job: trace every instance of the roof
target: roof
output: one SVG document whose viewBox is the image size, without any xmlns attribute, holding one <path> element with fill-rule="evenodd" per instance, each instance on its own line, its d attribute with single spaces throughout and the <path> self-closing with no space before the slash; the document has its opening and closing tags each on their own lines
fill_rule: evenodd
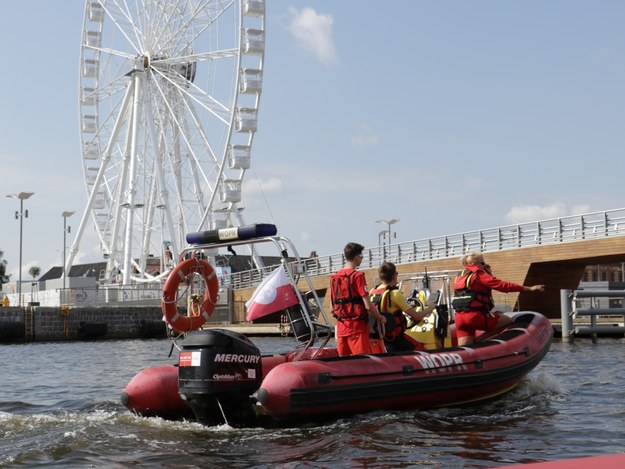
<svg viewBox="0 0 625 469">
<path fill-rule="evenodd" d="M 96 262 L 98 263 L 93 263 L 74 265 L 69 270 L 68 277 L 94 277 L 98 278 L 101 270 L 106 269 L 106 262 Z M 38 279 L 38 281 L 43 281 L 61 278 L 62 274 L 62 266 L 54 266 Z"/>
</svg>

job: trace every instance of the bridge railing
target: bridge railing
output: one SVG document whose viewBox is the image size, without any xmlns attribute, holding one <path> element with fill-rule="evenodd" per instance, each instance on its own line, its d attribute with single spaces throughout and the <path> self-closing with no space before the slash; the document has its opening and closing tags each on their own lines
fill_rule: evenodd
<svg viewBox="0 0 625 469">
<path fill-rule="evenodd" d="M 461 256 L 469 251 L 492 252 L 527 247 L 574 242 L 613 236 L 625 236 L 625 208 L 613 210 L 576 215 L 473 231 L 368 248 L 363 254 L 362 268 L 376 268 L 383 262 L 388 261 L 399 264 Z M 345 261 L 343 253 L 304 259 L 303 262 L 310 276 L 331 274 L 343 267 Z M 275 266 L 245 271 L 230 274 L 230 282 L 234 288 L 249 288 L 258 284 Z"/>
</svg>

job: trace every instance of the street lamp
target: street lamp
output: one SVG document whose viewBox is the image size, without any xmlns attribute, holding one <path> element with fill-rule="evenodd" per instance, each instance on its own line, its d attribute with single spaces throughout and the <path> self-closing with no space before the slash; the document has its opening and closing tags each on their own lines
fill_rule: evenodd
<svg viewBox="0 0 625 469">
<path fill-rule="evenodd" d="M 400 219 L 393 219 L 395 218 L 388 220 L 376 220 L 376 223 L 380 223 L 388 225 L 387 226 L 387 230 L 388 242 L 390 246 L 391 236 L 391 225 L 392 225 L 400 221 Z"/>
<path fill-rule="evenodd" d="M 18 306 L 21 306 L 22 272 L 22 250 L 23 228 L 23 218 L 28 216 L 28 211 L 23 211 L 23 205 L 24 201 L 34 195 L 34 192 L 21 192 L 18 194 L 9 194 L 5 197 L 15 198 L 20 200 L 20 208 L 19 212 L 15 211 L 15 218 L 20 220 L 20 229 L 19 252 L 19 268 L 18 291 Z"/>
<path fill-rule="evenodd" d="M 377 223 L 387 224 L 387 230 L 379 232 L 379 247 L 382 248 L 382 244 L 381 240 L 386 236 L 388 239 L 388 243 L 389 249 L 391 242 L 391 226 L 399 221 L 399 219 L 393 219 L 386 220 L 376 220 L 376 224 Z M 386 260 L 386 250 L 385 246 L 382 250 L 382 254 L 383 260 Z M 390 253 L 390 248 L 388 252 Z"/>
<path fill-rule="evenodd" d="M 380 248 L 383 244 L 383 241 L 387 235 L 387 231 L 385 230 L 383 230 L 379 232 L 378 239 L 378 245 Z"/>
<path fill-rule="evenodd" d="M 62 269 L 63 287 L 64 291 L 66 287 L 66 236 L 70 231 L 72 227 L 67 227 L 67 218 L 71 216 L 76 212 L 72 211 L 63 211 L 62 214 L 64 224 L 63 247 L 63 264 Z"/>
<path fill-rule="evenodd" d="M 164 259 L 166 252 L 166 244 L 164 238 L 164 221 L 166 205 L 160 204 L 155 207 L 160 210 L 161 220 L 160 232 L 161 234 L 160 240 L 161 242 L 159 259 L 160 257 L 160 269 L 159 273 L 163 273 L 165 268 L 166 262 Z"/>
</svg>

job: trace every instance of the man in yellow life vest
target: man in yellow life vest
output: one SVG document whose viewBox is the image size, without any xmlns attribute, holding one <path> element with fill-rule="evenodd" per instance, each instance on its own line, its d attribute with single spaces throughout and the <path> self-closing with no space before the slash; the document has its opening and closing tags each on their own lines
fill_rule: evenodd
<svg viewBox="0 0 625 469">
<path fill-rule="evenodd" d="M 387 351 L 392 352 L 420 350 L 424 349 L 423 345 L 406 334 L 407 322 L 404 313 L 410 317 L 413 321 L 418 322 L 433 312 L 436 307 L 435 303 L 431 304 L 422 311 L 417 311 L 407 303 L 405 295 L 397 288 L 398 278 L 398 273 L 395 265 L 390 262 L 385 262 L 378 268 L 378 273 L 381 283 L 371 291 L 371 302 L 377 305 L 378 309 L 387 319 L 385 329 L 384 340 Z"/>
</svg>

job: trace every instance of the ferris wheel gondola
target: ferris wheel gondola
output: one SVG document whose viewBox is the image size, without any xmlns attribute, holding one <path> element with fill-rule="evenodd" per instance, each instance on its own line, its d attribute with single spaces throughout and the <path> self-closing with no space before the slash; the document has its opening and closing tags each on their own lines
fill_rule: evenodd
<svg viewBox="0 0 625 469">
<path fill-rule="evenodd" d="M 151 0 L 87 0 L 85 7 L 81 45 L 79 102 L 82 161 L 88 200 L 66 267 L 71 266 L 87 226 L 93 223 L 107 264 L 107 278 L 114 272 L 121 272 L 124 285 L 133 281 L 148 281 L 157 277 L 167 265 L 161 262 L 159 269 L 150 268 L 150 259 L 166 259 L 166 252 L 176 259 L 185 245 L 186 232 L 243 225 L 241 185 L 246 171 L 250 166 L 252 141 L 256 131 L 262 82 L 265 39 L 265 0 L 234 0 L 221 2 L 196 0 L 157 1 Z"/>
</svg>

